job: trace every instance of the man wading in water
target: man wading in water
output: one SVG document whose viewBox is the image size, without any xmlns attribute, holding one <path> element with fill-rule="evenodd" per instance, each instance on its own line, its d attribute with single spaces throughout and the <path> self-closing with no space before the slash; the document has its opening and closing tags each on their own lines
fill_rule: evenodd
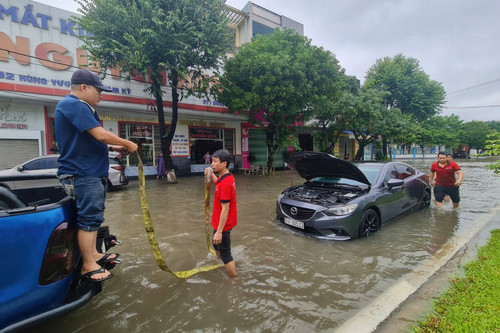
<svg viewBox="0 0 500 333">
<path fill-rule="evenodd" d="M 460 197 L 459 192 L 459 187 L 462 183 L 463 177 L 463 173 L 460 168 L 455 162 L 447 160 L 446 152 L 439 152 L 438 157 L 438 162 L 433 163 L 431 167 L 430 178 L 430 182 L 431 186 L 434 186 L 434 194 L 436 202 L 436 207 L 441 207 L 445 195 L 449 195 L 455 209 L 459 206 Z M 456 180 L 455 174 L 458 174 L 458 180 Z"/>
</svg>

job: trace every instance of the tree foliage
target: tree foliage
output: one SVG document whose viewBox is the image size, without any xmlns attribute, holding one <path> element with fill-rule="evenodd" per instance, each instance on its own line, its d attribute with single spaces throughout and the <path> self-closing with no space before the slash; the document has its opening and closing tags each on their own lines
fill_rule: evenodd
<svg viewBox="0 0 500 333">
<path fill-rule="evenodd" d="M 415 120 L 411 118 L 411 116 L 402 112 L 399 108 L 386 109 L 381 109 L 383 120 L 379 125 L 379 133 L 386 141 L 391 143 L 395 142 L 399 142 L 406 136 L 411 125 Z"/>
<path fill-rule="evenodd" d="M 424 72 L 417 59 L 416 59 L 399 54 L 392 58 L 388 57 L 377 60 L 373 66 L 368 70 L 365 79 L 364 87 L 370 89 L 377 89 L 385 93 L 384 104 L 389 111 L 392 109 L 397 108 L 404 114 L 410 115 L 413 120 L 421 123 L 438 114 L 441 110 L 445 100 L 445 90 L 439 82 L 430 79 L 429 75 Z M 384 145 L 384 155 L 387 155 L 387 143 L 389 138 L 398 136 L 398 132 L 392 133 L 389 128 L 385 135 L 382 137 Z"/>
<path fill-rule="evenodd" d="M 485 123 L 487 124 L 490 129 L 495 131 L 500 132 L 500 121 L 486 121 Z"/>
<path fill-rule="evenodd" d="M 343 94 L 348 93 L 358 94 L 360 87 L 359 80 L 354 76 L 347 76 L 344 78 L 346 83 L 344 87 L 342 95 L 338 95 L 326 96 L 321 102 L 316 104 L 314 110 L 314 117 L 310 125 L 316 130 L 313 135 L 314 142 L 318 146 L 320 151 L 331 153 L 341 133 L 348 128 L 345 117 L 343 115 L 343 108 L 338 106 Z"/>
<path fill-rule="evenodd" d="M 479 121 L 471 121 L 463 124 L 464 137 L 463 135 L 462 142 L 463 144 L 467 144 L 470 148 L 483 149 L 486 143 L 486 139 L 488 134 L 492 132 L 490 128 L 485 122 Z"/>
<path fill-rule="evenodd" d="M 436 116 L 430 119 L 429 121 L 431 125 L 434 130 L 433 139 L 430 143 L 444 145 L 453 149 L 459 148 L 457 146 L 463 143 L 463 138 L 465 134 L 463 128 L 463 122 L 457 115 L 453 115 L 447 116 Z"/>
<path fill-rule="evenodd" d="M 264 36 L 259 35 L 252 41 L 241 46 L 235 56 L 227 60 L 215 92 L 217 100 L 227 106 L 231 112 L 238 112 L 247 114 L 250 122 L 265 128 L 268 153 L 267 167 L 272 168 L 275 151 L 289 139 L 289 134 L 293 133 L 294 127 L 310 118 L 316 108 L 327 103 L 326 98 L 334 98 L 340 94 L 343 83 L 343 71 L 339 65 L 337 59 L 330 53 L 312 45 L 310 40 L 286 28 Z"/>
<path fill-rule="evenodd" d="M 483 154 L 487 156 L 496 156 L 500 155 L 500 133 L 495 131 L 494 132 L 488 135 L 487 138 L 485 148 Z M 493 170 L 496 174 L 500 174 L 500 162 L 497 161 L 497 162 L 487 165 L 487 168 Z"/>
<path fill-rule="evenodd" d="M 408 132 L 404 139 L 404 143 L 409 144 L 415 144 L 422 149 L 422 155 L 425 156 L 425 152 L 424 149 L 427 145 L 435 143 L 435 138 L 437 134 L 437 128 L 434 127 L 432 121 L 428 120 L 427 121 L 417 122 L 412 122 L 408 128 Z"/>
<path fill-rule="evenodd" d="M 384 113 L 386 109 L 383 103 L 383 95 L 377 89 L 362 89 L 357 93 L 348 92 L 343 95 L 337 106 L 342 114 L 342 118 L 346 125 L 346 129 L 352 131 L 359 145 L 359 149 L 354 158 L 356 160 L 361 160 L 364 154 L 364 149 L 367 145 L 376 141 L 382 128 L 384 128 Z"/>
<path fill-rule="evenodd" d="M 440 112 L 445 101 L 445 91 L 441 83 L 430 79 L 429 75 L 424 72 L 417 59 L 409 57 L 399 54 L 392 58 L 386 57 L 382 59 L 378 59 L 374 65 L 369 69 L 366 75 L 365 88 L 373 88 L 388 92 L 385 96 L 384 103 L 388 109 L 397 108 L 401 110 L 401 112 L 412 115 L 413 118 L 419 121 L 426 120 Z"/>
<path fill-rule="evenodd" d="M 228 20 L 224 12 L 224 3 L 218 0 L 77 0 L 81 7 L 79 11 L 83 16 L 74 20 L 89 34 L 81 37 L 93 60 L 97 61 L 103 68 L 119 68 L 128 74 L 127 79 L 137 74 L 142 75 L 152 83 L 147 90 L 155 99 L 158 112 L 162 150 L 165 157 L 167 170 L 173 170 L 170 152 L 170 144 L 176 129 L 178 114 L 177 105 L 179 98 L 179 80 L 190 79 L 191 85 L 183 86 L 180 93 L 185 92 L 199 96 L 207 92 L 206 71 L 219 66 L 225 53 L 232 47 L 231 36 L 228 31 Z M 166 134 L 163 106 L 163 93 L 162 87 L 164 83 L 171 88 L 173 108 L 170 129 Z M 166 80 L 162 74 L 166 72 Z"/>
<path fill-rule="evenodd" d="M 427 120 L 419 122 L 414 120 L 407 129 L 407 134 L 402 138 L 402 142 L 409 144 L 415 144 L 422 149 L 422 153 L 424 156 L 424 148 L 430 145 L 444 145 L 453 149 L 457 149 L 458 145 L 463 143 L 462 139 L 464 135 L 463 124 L 459 117 L 455 115 L 449 116 L 434 116 Z"/>
</svg>

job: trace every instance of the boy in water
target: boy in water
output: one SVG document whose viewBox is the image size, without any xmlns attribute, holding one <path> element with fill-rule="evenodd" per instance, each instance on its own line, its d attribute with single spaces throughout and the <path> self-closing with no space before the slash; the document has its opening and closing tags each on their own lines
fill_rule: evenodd
<svg viewBox="0 0 500 333">
<path fill-rule="evenodd" d="M 227 150 L 218 150 L 213 153 L 211 166 L 214 172 L 219 173 L 219 178 L 214 174 L 210 168 L 205 168 L 205 175 L 210 171 L 212 180 L 215 184 L 215 191 L 212 218 L 212 226 L 214 229 L 213 244 L 217 254 L 223 261 L 227 272 L 230 277 L 236 277 L 237 273 L 234 261 L 231 254 L 230 239 L 230 232 L 237 224 L 236 192 L 235 179 L 233 175 L 228 169 L 231 157 Z"/>
</svg>

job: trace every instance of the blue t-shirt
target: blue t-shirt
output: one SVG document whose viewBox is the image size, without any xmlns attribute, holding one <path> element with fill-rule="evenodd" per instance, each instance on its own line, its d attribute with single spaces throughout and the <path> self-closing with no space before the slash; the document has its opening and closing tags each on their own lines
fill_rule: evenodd
<svg viewBox="0 0 500 333">
<path fill-rule="evenodd" d="M 55 134 L 60 153 L 58 175 L 64 175 L 69 174 L 82 177 L 108 177 L 109 164 L 107 144 L 100 142 L 90 135 L 86 130 L 101 126 L 98 116 L 90 106 L 73 95 L 67 95 L 57 104 L 55 114 Z"/>
</svg>

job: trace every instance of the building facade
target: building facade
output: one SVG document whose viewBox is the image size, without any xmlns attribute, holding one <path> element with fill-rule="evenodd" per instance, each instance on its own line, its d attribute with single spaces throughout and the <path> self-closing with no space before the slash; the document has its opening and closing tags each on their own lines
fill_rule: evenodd
<svg viewBox="0 0 500 333">
<path fill-rule="evenodd" d="M 261 35 L 272 34 L 276 28 L 285 28 L 292 29 L 302 36 L 304 33 L 304 25 L 287 17 L 276 13 L 250 2 L 248 2 L 241 11 L 230 7 L 228 7 L 233 14 L 232 26 L 235 36 L 235 41 L 236 47 L 250 41 L 257 35 Z M 267 158 L 268 154 L 265 142 L 266 135 L 264 129 L 257 127 L 250 123 L 246 122 L 241 124 L 241 134 L 242 138 L 240 167 L 248 168 L 252 165 L 258 165 L 262 167 L 267 164 Z M 301 146 L 304 150 L 312 150 L 312 139 L 309 133 L 299 134 L 302 139 Z M 279 168 L 284 166 L 286 155 L 288 151 L 283 150 L 276 153 L 274 166 Z"/>
<path fill-rule="evenodd" d="M 70 77 L 77 68 L 88 65 L 88 56 L 78 35 L 86 33 L 72 23 L 69 19 L 77 14 L 28 0 L 0 0 L 0 155 L 0 168 L 12 167 L 30 158 L 56 152 L 57 146 L 53 129 L 54 114 L 57 102 L 70 92 Z M 242 166 L 244 150 L 249 157 L 248 132 L 258 131 L 247 123 L 245 116 L 230 114 L 227 108 L 213 100 L 188 97 L 179 101 L 179 118 L 171 150 L 176 172 L 181 175 L 203 170 L 203 155 L 222 148 L 229 150 L 235 158 L 235 165 Z M 114 90 L 110 93 L 103 93 L 101 102 L 97 108 L 103 128 L 139 144 L 142 161 L 152 169 L 160 150 L 159 126 L 154 99 L 143 90 L 148 87 L 147 78 L 137 77 L 127 82 L 122 79 L 120 73 L 108 70 L 103 83 Z M 278 26 L 296 27 L 302 34 L 303 26 L 299 23 L 266 10 L 249 2 L 242 11 L 227 6 L 237 46 L 249 41 L 257 33 L 270 33 Z M 169 92 L 164 96 L 167 125 L 172 111 L 170 89 L 165 89 Z M 126 162 L 132 169 L 137 164 L 133 156 L 128 156 Z"/>
</svg>

